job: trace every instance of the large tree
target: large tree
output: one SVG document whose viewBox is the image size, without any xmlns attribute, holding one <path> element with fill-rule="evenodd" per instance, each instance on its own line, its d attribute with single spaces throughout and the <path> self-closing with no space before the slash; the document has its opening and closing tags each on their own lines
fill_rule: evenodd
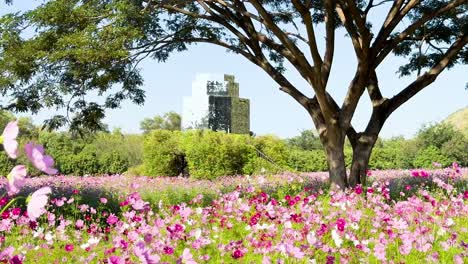
<svg viewBox="0 0 468 264">
<path fill-rule="evenodd" d="M 6 33 L 0 51 L 0 70 L 17 74 L 29 74 L 27 80 L 41 87 L 41 77 L 46 76 L 46 86 L 68 89 L 68 84 L 85 89 L 105 87 L 113 83 L 124 82 L 124 91 L 131 91 L 140 84 L 135 67 L 140 60 L 149 56 L 164 62 L 171 52 L 184 50 L 192 43 L 208 43 L 220 46 L 240 55 L 261 68 L 280 86 L 280 90 L 292 96 L 311 116 L 327 155 L 331 182 L 342 188 L 365 182 L 366 171 L 371 151 L 386 120 L 394 111 L 436 80 L 442 71 L 459 63 L 468 63 L 468 0 L 437 1 L 433 0 L 198 0 L 187 1 L 177 0 L 51 0 L 35 10 L 21 14 L 10 15 L 0 26 Z M 334 61 L 335 39 L 341 28 L 345 31 L 357 61 L 353 77 L 346 88 L 346 95 L 341 105 L 329 94 L 329 79 Z M 400 68 L 401 75 L 416 75 L 416 79 L 389 98 L 384 96 L 379 86 L 378 68 L 392 53 L 407 60 Z M 366 92 L 372 103 L 371 119 L 364 131 L 355 131 L 351 124 L 358 103 Z M 310 97 L 284 75 L 285 62 L 301 75 L 315 95 Z M 350 175 L 346 173 L 343 148 L 347 136 L 353 148 L 353 160 Z M 0 82 L 0 87 L 7 87 L 22 91 L 26 86 L 14 78 L 5 82 L 4 77 Z M 386 11 L 382 24 L 368 19 L 377 8 Z M 37 33 L 27 39 L 18 40 L 21 31 L 28 27 L 35 27 Z M 322 38 L 318 33 L 318 26 L 324 26 L 325 49 L 320 50 L 318 43 Z M 127 75 L 134 77 L 132 82 L 125 82 Z M 27 63 L 35 64 L 32 73 Z M 29 47 L 31 52 L 24 54 L 23 50 Z M 12 59 L 13 63 L 6 63 L 5 58 Z"/>
</svg>

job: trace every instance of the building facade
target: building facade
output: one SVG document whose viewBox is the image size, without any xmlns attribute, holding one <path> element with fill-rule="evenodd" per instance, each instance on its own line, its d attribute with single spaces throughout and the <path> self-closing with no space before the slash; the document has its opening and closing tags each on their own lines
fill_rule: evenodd
<svg viewBox="0 0 468 264">
<path fill-rule="evenodd" d="M 208 74 L 199 74 L 192 84 L 192 96 L 188 97 L 184 97 L 183 105 L 182 126 L 183 129 L 210 129 L 216 131 L 224 131 L 228 133 L 246 134 L 250 133 L 250 103 L 249 99 L 239 98 L 239 84 L 235 81 L 235 77 L 231 75 L 224 75 L 224 79 Z"/>
</svg>

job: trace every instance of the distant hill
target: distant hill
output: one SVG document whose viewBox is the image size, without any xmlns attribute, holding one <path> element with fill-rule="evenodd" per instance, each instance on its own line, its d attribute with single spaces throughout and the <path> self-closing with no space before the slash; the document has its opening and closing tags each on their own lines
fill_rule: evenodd
<svg viewBox="0 0 468 264">
<path fill-rule="evenodd" d="M 459 130 L 468 135 L 468 106 L 466 107 L 461 109 L 449 115 L 443 122 L 447 122 L 451 124 Z"/>
</svg>

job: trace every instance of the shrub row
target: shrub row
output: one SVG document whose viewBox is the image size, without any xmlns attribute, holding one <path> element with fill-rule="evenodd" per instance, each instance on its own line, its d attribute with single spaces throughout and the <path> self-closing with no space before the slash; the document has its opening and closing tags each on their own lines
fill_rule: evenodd
<svg viewBox="0 0 468 264">
<path fill-rule="evenodd" d="M 69 133 L 40 133 L 38 142 L 43 144 L 48 154 L 55 158 L 56 165 L 60 172 L 64 174 L 79 175 L 114 174 L 126 172 L 130 167 L 141 163 L 142 137 L 133 135 L 124 135 L 118 133 L 99 133 L 85 139 L 72 137 Z"/>
<path fill-rule="evenodd" d="M 197 130 L 184 132 L 176 131 L 155 130 L 145 136 L 143 151 L 143 174 L 151 176 L 163 175 L 174 176 L 182 174 L 188 174 L 192 177 L 200 179 L 210 179 L 225 175 L 250 174 L 262 172 L 276 172 L 289 169 L 287 162 L 288 149 L 284 141 L 272 136 L 264 136 L 253 138 L 246 135 L 229 134 L 218 132 Z"/>
<path fill-rule="evenodd" d="M 131 166 L 135 166 L 142 163 L 142 147 L 143 137 L 138 135 L 123 135 L 119 133 L 98 133 L 86 138 L 73 137 L 71 134 L 63 132 L 58 133 L 40 132 L 36 139 L 28 138 L 20 138 L 20 145 L 23 146 L 27 141 L 32 140 L 44 145 L 47 154 L 54 158 L 56 168 L 58 168 L 60 173 L 70 175 L 83 175 L 116 174 L 126 172 Z M 9 159 L 4 152 L 0 152 L 0 175 L 7 175 L 15 164 L 29 164 L 24 154 L 16 161 Z M 41 173 L 28 165 L 28 175 L 38 175 Z"/>
</svg>

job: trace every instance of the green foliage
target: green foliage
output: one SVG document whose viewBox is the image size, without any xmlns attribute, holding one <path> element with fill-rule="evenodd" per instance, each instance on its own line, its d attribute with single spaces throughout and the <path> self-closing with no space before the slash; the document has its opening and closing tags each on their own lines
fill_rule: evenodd
<svg viewBox="0 0 468 264">
<path fill-rule="evenodd" d="M 56 166 L 62 174 L 81 175 L 112 174 L 125 172 L 131 166 L 139 165 L 142 161 L 142 137 L 135 135 L 123 135 L 119 133 L 99 133 L 87 138 L 80 138 L 74 137 L 70 134 L 65 132 L 59 133 L 41 132 L 39 138 L 39 143 L 44 144 L 48 154 L 55 158 Z"/>
<path fill-rule="evenodd" d="M 289 146 L 298 148 L 304 150 L 319 150 L 323 149 L 322 145 L 319 138 L 315 134 L 313 130 L 303 130 L 299 136 L 294 137 L 287 140 L 287 142 Z"/>
<path fill-rule="evenodd" d="M 155 130 L 145 136 L 143 170 L 145 175 L 157 176 L 162 175 L 174 176 L 183 173 L 189 173 L 191 177 L 199 179 L 213 179 L 220 176 L 229 175 L 278 172 L 288 169 L 288 150 L 286 144 L 281 140 L 272 136 L 266 136 L 255 138 L 246 135 L 236 134 L 227 134 L 223 132 L 218 132 L 198 130 L 182 132 L 177 131 Z"/>
<path fill-rule="evenodd" d="M 385 169 L 400 168 L 404 167 L 402 159 L 401 154 L 398 149 L 394 148 L 386 147 L 379 147 L 373 149 L 369 163 L 369 168 L 376 169 Z"/>
<path fill-rule="evenodd" d="M 184 134 L 183 147 L 189 170 L 191 176 L 198 179 L 212 179 L 219 176 L 230 175 L 236 175 L 245 173 L 244 168 L 246 163 L 255 158 L 255 151 L 253 147 L 247 144 L 248 140 L 248 136 L 236 134 L 228 134 L 206 130 L 207 131 L 191 131 Z"/>
<path fill-rule="evenodd" d="M 155 130 L 145 136 L 143 148 L 143 162 L 144 174 L 150 176 L 175 176 L 182 172 L 179 169 L 181 164 L 179 162 L 183 154 L 180 143 L 181 137 L 181 133 L 177 131 Z"/>
<path fill-rule="evenodd" d="M 444 123 L 440 123 L 428 126 L 424 126 L 417 134 L 416 140 L 421 149 L 426 149 L 431 146 L 433 146 L 440 150 L 441 154 L 451 161 L 456 161 L 463 165 L 468 164 L 468 155 L 466 150 L 468 146 L 468 137 L 460 131 L 455 128 L 452 124 L 443 122 Z"/>
<path fill-rule="evenodd" d="M 431 168 L 433 163 L 433 162 L 437 162 L 441 164 L 443 166 L 448 166 L 451 162 L 448 157 L 443 154 L 436 146 L 431 145 L 426 148 L 420 150 L 415 158 L 413 163 L 414 167 L 421 168 Z"/>
<path fill-rule="evenodd" d="M 145 134 L 158 129 L 174 131 L 177 130 L 181 130 L 181 116 L 177 113 L 172 111 L 167 113 L 166 113 L 162 116 L 156 115 L 155 117 L 151 118 L 146 118 L 140 122 L 140 128 L 143 132 Z"/>
<path fill-rule="evenodd" d="M 7 176 L 10 172 L 12 168 L 16 165 L 15 161 L 9 158 L 7 154 L 3 151 L 1 151 L 0 154 L 0 176 Z"/>
<path fill-rule="evenodd" d="M 99 159 L 103 159 L 102 155 L 103 156 L 107 156 L 111 155 L 116 159 L 125 160 L 128 166 L 133 166 L 140 165 L 143 161 L 142 155 L 143 151 L 143 135 L 132 134 L 124 135 L 118 130 L 114 130 L 113 133 L 97 133 L 92 139 L 92 144 L 99 150 L 98 155 Z M 119 173 L 120 171 L 114 171 Z"/>
<path fill-rule="evenodd" d="M 99 168 L 98 170 L 102 173 L 107 174 L 122 173 L 126 172 L 129 167 L 129 160 L 125 157 L 125 153 L 122 153 L 118 151 L 114 151 L 110 152 L 105 152 L 102 154 L 97 156 L 100 156 L 98 160 L 99 164 Z"/>
<path fill-rule="evenodd" d="M 324 150 L 310 150 L 310 151 L 298 149 L 292 149 L 289 153 L 288 162 L 288 166 L 296 171 L 305 172 L 325 171 L 328 170 L 328 166 Z"/>
<path fill-rule="evenodd" d="M 257 152 L 257 156 L 255 156 L 249 160 L 244 169 L 245 169 L 246 173 L 251 174 L 277 173 L 280 172 L 290 170 L 288 166 L 288 148 L 285 142 L 277 137 L 272 135 L 267 135 L 265 136 L 260 136 L 254 138 L 252 143 L 256 152 Z"/>
<path fill-rule="evenodd" d="M 422 127 L 417 134 L 416 138 L 419 144 L 422 148 L 426 148 L 432 145 L 440 149 L 441 149 L 444 144 L 449 141 L 458 134 L 462 133 L 458 131 L 450 124 L 446 123 L 440 123 L 431 125 Z"/>
<path fill-rule="evenodd" d="M 0 49 L 0 71 L 4 73 L 0 77 L 0 85 L 2 96 L 16 99 L 1 106 L 16 112 L 30 111 L 35 113 L 44 108 L 66 107 L 72 113 L 70 127 L 74 129 L 88 128 L 101 131 L 105 108 L 117 108 L 124 99 L 139 104 L 144 101 L 144 92 L 138 87 L 143 83 L 138 69 L 132 65 L 129 48 L 136 39 L 156 29 L 149 25 L 150 18 L 141 18 L 140 9 L 131 1 L 73 1 L 56 0 L 46 1 L 34 9 L 19 13 L 3 15 L 0 19 L 0 36 L 2 49 Z M 65 115 L 55 115 L 45 122 L 52 128 L 64 125 L 68 120 Z M 100 95 L 106 95 L 102 103 L 84 98 L 90 91 Z M 113 93 L 109 91 L 118 83 L 120 89 Z"/>
<path fill-rule="evenodd" d="M 468 136 L 465 136 L 467 135 L 460 133 L 455 134 L 450 140 L 446 142 L 442 145 L 441 152 L 445 155 L 451 160 L 456 161 L 463 167 L 468 166 Z"/>
<path fill-rule="evenodd" d="M 95 146 L 87 145 L 78 153 L 74 155 L 70 163 L 68 164 L 71 168 L 74 174 L 81 175 L 95 174 L 100 173 L 100 164 L 98 158 L 98 150 Z"/>
</svg>

